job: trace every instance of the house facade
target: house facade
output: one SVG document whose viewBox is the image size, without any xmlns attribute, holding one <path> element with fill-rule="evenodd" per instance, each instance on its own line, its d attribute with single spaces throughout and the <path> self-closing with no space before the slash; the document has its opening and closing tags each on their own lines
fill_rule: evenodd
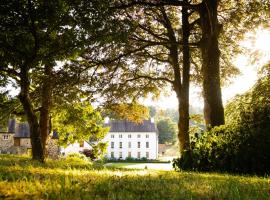
<svg viewBox="0 0 270 200">
<path fill-rule="evenodd" d="M 129 121 L 123 120 L 114 120 L 106 123 L 105 126 L 111 127 L 109 132 L 104 139 L 104 142 L 107 142 L 108 144 L 106 156 L 109 159 L 125 159 L 129 157 L 139 159 L 143 158 L 152 159 L 158 159 L 158 134 L 156 126 L 154 122 L 150 120 L 144 120 L 142 123 L 138 124 Z"/>
</svg>

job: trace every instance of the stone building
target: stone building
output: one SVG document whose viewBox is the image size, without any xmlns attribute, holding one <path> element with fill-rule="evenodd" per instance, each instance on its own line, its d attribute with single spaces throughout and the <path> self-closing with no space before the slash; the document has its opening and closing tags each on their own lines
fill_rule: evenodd
<svg viewBox="0 0 270 200">
<path fill-rule="evenodd" d="M 31 148 L 30 131 L 29 126 L 27 122 L 21 123 L 16 123 L 15 119 L 11 119 L 8 123 L 8 127 L 7 131 L 0 131 L 0 153 L 17 154 L 26 154 L 31 152 L 32 146 Z M 58 158 L 60 152 L 60 148 L 58 144 L 57 145 L 58 139 L 58 135 L 54 132 L 52 136 L 49 136 L 47 143 L 47 153 L 48 157 L 53 158 Z"/>
<path fill-rule="evenodd" d="M 8 127 L 6 131 L 0 131 L 0 153 L 9 153 L 8 151 L 14 144 L 15 125 L 15 120 L 9 120 L 8 125 Z"/>
</svg>

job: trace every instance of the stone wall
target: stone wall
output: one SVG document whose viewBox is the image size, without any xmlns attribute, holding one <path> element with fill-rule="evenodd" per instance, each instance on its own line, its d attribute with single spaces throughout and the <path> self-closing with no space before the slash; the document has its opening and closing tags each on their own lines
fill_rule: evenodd
<svg viewBox="0 0 270 200">
<path fill-rule="evenodd" d="M 47 142 L 47 157 L 53 159 L 58 159 L 59 157 L 60 152 L 60 148 L 58 144 L 58 140 L 57 139 L 53 139 L 49 138 Z"/>
<path fill-rule="evenodd" d="M 18 155 L 28 154 L 28 148 L 26 147 L 17 146 L 13 146 L 8 149 L 7 150 L 8 153 L 13 154 L 20 154 Z"/>
<path fill-rule="evenodd" d="M 20 145 L 21 147 L 32 148 L 31 146 L 31 142 L 30 138 L 20 138 Z"/>
<path fill-rule="evenodd" d="M 14 145 L 14 137 L 13 139 L 14 134 L 12 133 L 1 133 L 0 136 L 0 149 L 1 153 L 6 152 L 8 149 Z M 8 139 L 6 140 L 4 140 L 4 135 L 8 135 Z"/>
</svg>

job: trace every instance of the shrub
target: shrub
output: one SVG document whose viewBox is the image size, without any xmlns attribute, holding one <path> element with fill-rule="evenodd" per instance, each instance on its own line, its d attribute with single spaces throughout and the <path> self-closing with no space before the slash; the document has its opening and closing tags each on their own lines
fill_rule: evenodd
<svg viewBox="0 0 270 200">
<path fill-rule="evenodd" d="M 185 164 L 186 156 L 185 154 L 180 158 L 174 160 L 174 165 L 175 169 L 187 169 L 207 171 L 223 171 L 241 173 L 249 173 L 264 174 L 270 172 L 270 149 L 269 147 L 270 141 L 270 77 L 269 76 L 262 79 L 256 84 L 252 90 L 243 95 L 237 97 L 230 103 L 226 106 L 226 118 L 227 124 L 222 126 L 213 128 L 209 131 L 203 133 L 200 137 L 195 140 L 191 150 L 192 160 L 191 164 L 187 167 Z"/>
<path fill-rule="evenodd" d="M 82 154 L 86 156 L 87 157 L 88 157 L 92 160 L 94 160 L 98 158 L 93 151 L 93 150 L 88 149 L 84 149 L 82 152 Z"/>
<path fill-rule="evenodd" d="M 88 161 L 87 157 L 83 154 L 79 153 L 71 153 L 66 156 L 66 160 L 77 160 Z"/>
</svg>

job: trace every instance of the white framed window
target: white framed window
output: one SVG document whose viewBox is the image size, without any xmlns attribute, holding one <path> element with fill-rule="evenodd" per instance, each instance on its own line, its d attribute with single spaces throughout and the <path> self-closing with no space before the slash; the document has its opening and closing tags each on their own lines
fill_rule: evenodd
<svg viewBox="0 0 270 200">
<path fill-rule="evenodd" d="M 131 157 L 131 152 L 128 152 L 128 157 Z"/>
<path fill-rule="evenodd" d="M 138 133 L 137 138 L 141 138 L 141 135 L 139 134 Z"/>
<path fill-rule="evenodd" d="M 119 138 L 122 138 L 122 134 L 119 134 Z"/>
<path fill-rule="evenodd" d="M 149 138 L 149 134 L 146 134 L 146 138 Z"/>
<path fill-rule="evenodd" d="M 128 142 L 128 148 L 131 148 L 131 142 Z"/>
<path fill-rule="evenodd" d="M 140 148 L 141 144 L 140 142 L 137 142 L 137 148 Z"/>
<path fill-rule="evenodd" d="M 119 158 L 122 159 L 123 158 L 122 153 L 123 152 L 119 152 Z"/>
<path fill-rule="evenodd" d="M 3 136 L 3 140 L 8 140 L 9 139 L 9 135 L 5 134 Z"/>
<path fill-rule="evenodd" d="M 111 147 L 113 150 L 114 146 L 114 142 L 111 142 Z"/>
<path fill-rule="evenodd" d="M 122 148 L 122 142 L 119 142 L 119 148 Z"/>
<path fill-rule="evenodd" d="M 114 152 L 111 152 L 111 158 L 114 158 Z"/>
<path fill-rule="evenodd" d="M 141 152 L 137 152 L 137 158 L 140 159 L 141 157 Z"/>
<path fill-rule="evenodd" d="M 129 133 L 128 138 L 131 138 L 131 134 L 130 135 Z"/>
<path fill-rule="evenodd" d="M 114 134 L 111 134 L 111 138 L 114 138 Z"/>
<path fill-rule="evenodd" d="M 149 158 L 149 152 L 146 152 L 146 158 Z"/>
<path fill-rule="evenodd" d="M 149 142 L 146 142 L 146 148 L 149 148 Z"/>
</svg>

